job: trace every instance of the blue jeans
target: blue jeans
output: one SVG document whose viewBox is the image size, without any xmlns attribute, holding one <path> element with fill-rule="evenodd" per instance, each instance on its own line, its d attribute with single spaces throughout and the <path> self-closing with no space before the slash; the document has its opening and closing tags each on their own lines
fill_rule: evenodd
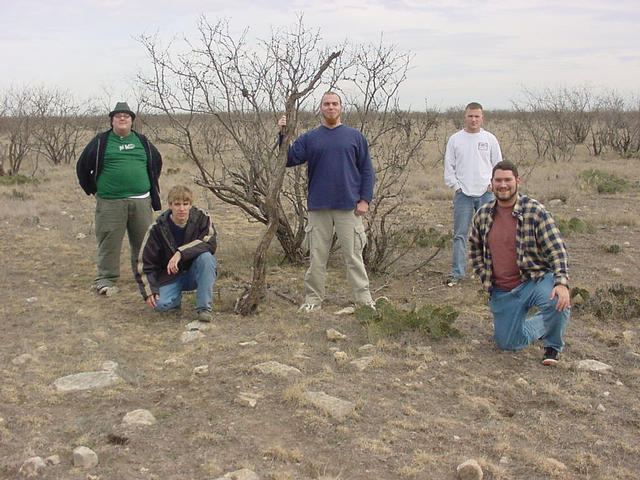
<svg viewBox="0 0 640 480">
<path fill-rule="evenodd" d="M 551 293 L 554 287 L 553 273 L 547 273 L 539 281 L 529 280 L 509 291 L 494 288 L 491 294 L 490 307 L 494 317 L 494 338 L 500 349 L 505 350 L 519 350 L 541 338 L 545 347 L 552 347 L 560 352 L 564 346 L 563 337 L 570 315 L 570 309 L 559 311 L 555 309 L 557 297 L 550 301 Z M 526 318 L 526 314 L 533 305 L 539 309 L 532 317 Z"/>
<path fill-rule="evenodd" d="M 464 278 L 467 264 L 467 239 L 472 219 L 474 214 L 480 207 L 486 203 L 494 200 L 494 195 L 490 192 L 485 192 L 482 196 L 478 197 L 467 196 L 460 191 L 456 193 L 454 199 L 453 220 L 454 224 L 453 253 L 451 277 L 456 278 Z"/>
<path fill-rule="evenodd" d="M 159 297 L 154 311 L 160 312 L 169 310 L 180 306 L 182 298 L 182 291 L 197 290 L 195 311 L 211 311 L 211 306 L 213 294 L 213 288 L 216 278 L 216 261 L 214 256 L 208 252 L 204 252 L 193 261 L 189 270 L 181 274 L 176 281 L 167 285 L 161 286 L 159 290 Z"/>
</svg>

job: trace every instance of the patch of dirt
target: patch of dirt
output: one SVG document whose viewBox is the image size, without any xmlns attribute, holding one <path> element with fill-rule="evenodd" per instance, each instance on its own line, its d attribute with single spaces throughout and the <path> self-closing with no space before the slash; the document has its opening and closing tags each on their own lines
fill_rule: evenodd
<svg viewBox="0 0 640 480">
<path fill-rule="evenodd" d="M 464 337 L 434 341 L 409 334 L 376 341 L 374 353 L 357 350 L 372 340 L 352 316 L 333 313 L 350 303 L 339 255 L 334 255 L 329 273 L 327 302 L 321 311 L 303 315 L 286 298 L 302 301 L 304 267 L 279 265 L 276 245 L 269 275 L 270 292 L 255 316 L 244 318 L 231 313 L 233 302 L 250 277 L 251 254 L 262 229 L 229 207 L 198 193 L 196 203 L 209 211 L 218 230 L 220 277 L 216 285 L 215 320 L 203 339 L 183 344 L 180 337 L 187 323 L 195 319 L 189 308 L 193 298 L 186 296 L 182 318 L 151 313 L 139 295 L 128 265 L 128 246 L 123 246 L 119 294 L 109 298 L 95 296 L 89 288 L 95 272 L 94 201 L 77 187 L 72 165 L 47 171 L 48 183 L 0 188 L 1 316 L 2 320 L 0 414 L 0 478 L 16 478 L 19 467 L 28 457 L 59 455 L 62 463 L 45 469 L 40 479 L 87 479 L 87 473 L 106 479 L 209 479 L 246 466 L 264 479 L 454 479 L 456 466 L 471 457 L 479 461 L 487 479 L 636 479 L 640 470 L 639 419 L 640 362 L 627 353 L 640 353 L 638 318 L 597 319 L 577 306 L 572 313 L 561 364 L 556 368 L 543 368 L 539 345 L 516 352 L 500 352 L 493 345 L 491 316 L 478 280 L 468 279 L 452 289 L 441 284 L 449 269 L 451 249 L 445 249 L 427 266 L 408 276 L 372 278 L 372 287 L 403 309 L 428 303 L 453 306 L 461 313 L 455 325 Z M 590 291 L 616 284 L 640 285 L 640 221 L 637 192 L 603 196 L 566 185 L 552 188 L 566 196 L 566 203 L 549 208 L 556 215 L 567 219 L 576 216 L 596 226 L 596 234 L 573 233 L 566 238 L 570 256 L 572 285 Z M 107 360 L 117 361 L 123 382 L 100 390 L 60 394 L 51 386 L 59 376 L 98 369 Z M 424 194 L 418 187 L 405 209 L 413 219 L 446 232 L 451 229 L 451 204 L 447 191 Z M 305 402 L 303 391 L 320 391 L 355 403 L 355 415 L 339 422 Z M 640 169 L 637 161 L 584 159 L 562 167 L 565 178 L 587 168 L 618 169 L 637 179 Z M 251 366 L 271 359 L 298 368 L 303 375 L 287 379 L 256 374 Z M 87 472 L 72 466 L 72 449 L 83 444 L 97 452 L 100 464 Z M 526 192 L 546 202 L 554 197 L 547 178 L 541 173 L 522 185 Z M 158 422 L 148 427 L 122 427 L 124 414 L 142 408 L 150 410 Z M 374 363 L 362 372 L 333 360 L 336 347 L 352 358 L 374 354 Z M 590 358 L 614 366 L 609 375 L 574 370 L 575 361 Z M 162 176 L 163 193 L 178 182 L 191 182 L 186 174 Z M 432 168 L 418 181 L 438 185 L 442 172 Z M 325 330 L 333 327 L 347 336 L 346 340 L 327 341 Z M 241 392 L 258 400 L 255 409 L 235 401 Z M 415 250 L 406 267 L 420 263 L 430 252 Z M 619 254 L 606 253 L 601 245 L 619 244 Z M 208 364 L 209 374 L 196 375 L 193 368 Z M 29 194 L 22 199 L 10 197 L 14 188 Z M 26 352 L 32 356 L 23 363 L 15 360 Z M 558 164 L 538 167 L 543 173 Z"/>
</svg>

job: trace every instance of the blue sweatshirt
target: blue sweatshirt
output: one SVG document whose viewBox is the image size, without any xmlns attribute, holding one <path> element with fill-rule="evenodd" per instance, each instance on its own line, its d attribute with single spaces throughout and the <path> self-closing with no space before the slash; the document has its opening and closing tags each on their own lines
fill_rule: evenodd
<svg viewBox="0 0 640 480">
<path fill-rule="evenodd" d="M 335 209 L 342 210 L 355 209 L 357 203 L 362 199 L 370 203 L 372 199 L 375 176 L 366 138 L 357 130 L 342 124 L 332 129 L 321 125 L 301 135 L 288 149 L 287 168 L 307 162 L 308 186 L 307 210 Z"/>
</svg>

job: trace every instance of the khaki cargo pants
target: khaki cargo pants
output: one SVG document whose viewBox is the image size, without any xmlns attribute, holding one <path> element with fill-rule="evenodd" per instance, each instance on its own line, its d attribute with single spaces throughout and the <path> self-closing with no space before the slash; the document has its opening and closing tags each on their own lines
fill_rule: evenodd
<svg viewBox="0 0 640 480">
<path fill-rule="evenodd" d="M 352 291 L 355 303 L 359 305 L 371 303 L 372 299 L 369 288 L 369 280 L 363 263 L 362 252 L 366 244 L 366 237 L 363 224 L 362 217 L 355 215 L 354 210 L 314 210 L 308 212 L 308 224 L 305 230 L 310 253 L 310 266 L 305 275 L 306 303 L 319 305 L 323 300 L 325 292 L 326 268 L 334 230 L 337 236 L 340 249 L 346 266 L 348 284 Z"/>
</svg>

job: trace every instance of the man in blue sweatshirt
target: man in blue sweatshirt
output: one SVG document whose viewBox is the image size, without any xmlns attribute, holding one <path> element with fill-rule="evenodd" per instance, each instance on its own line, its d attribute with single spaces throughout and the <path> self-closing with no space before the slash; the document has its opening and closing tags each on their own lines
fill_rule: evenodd
<svg viewBox="0 0 640 480">
<path fill-rule="evenodd" d="M 298 137 L 288 150 L 287 167 L 307 163 L 308 185 L 308 224 L 305 230 L 310 253 L 310 266 L 305 275 L 306 302 L 299 309 L 306 312 L 319 309 L 325 294 L 326 267 L 332 240 L 335 231 L 346 266 L 348 283 L 352 291 L 356 305 L 368 305 L 375 308 L 369 288 L 369 281 L 361 254 L 367 242 L 362 218 L 367 212 L 372 199 L 375 176 L 366 138 L 357 130 L 341 123 L 342 104 L 340 96 L 333 92 L 326 92 L 321 99 L 322 124 Z M 282 116 L 277 124 L 281 127 L 286 126 L 286 117 Z"/>
</svg>

